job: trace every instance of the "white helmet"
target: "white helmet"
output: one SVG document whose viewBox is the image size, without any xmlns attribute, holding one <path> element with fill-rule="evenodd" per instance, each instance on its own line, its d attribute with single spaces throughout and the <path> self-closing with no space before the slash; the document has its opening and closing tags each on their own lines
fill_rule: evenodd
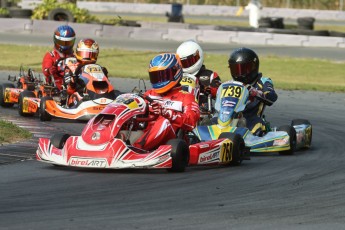
<svg viewBox="0 0 345 230">
<path fill-rule="evenodd" d="M 178 47 L 176 52 L 179 56 L 180 57 L 184 73 L 188 73 L 194 75 L 196 75 L 199 71 L 203 64 L 204 59 L 203 52 L 203 51 L 199 44 L 192 40 L 191 40 L 183 42 L 179 47 Z"/>
</svg>

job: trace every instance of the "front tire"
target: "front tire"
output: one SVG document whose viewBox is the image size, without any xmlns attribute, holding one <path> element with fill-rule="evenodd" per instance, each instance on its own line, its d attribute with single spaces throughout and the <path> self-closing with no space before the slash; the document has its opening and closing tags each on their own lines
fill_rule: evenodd
<svg viewBox="0 0 345 230">
<path fill-rule="evenodd" d="M 7 107 L 7 108 L 12 107 L 15 105 L 12 103 L 6 103 L 5 100 L 5 92 L 6 88 L 15 88 L 15 86 L 13 84 L 9 83 L 4 83 L 0 85 L 0 105 L 3 107 Z"/>
<path fill-rule="evenodd" d="M 25 106 L 24 105 L 24 97 L 36 97 L 34 93 L 30 91 L 25 90 L 21 92 L 19 96 L 18 103 L 18 112 L 20 116 L 29 117 L 29 116 L 33 116 L 35 114 L 33 113 L 27 113 L 23 112 Z"/>
<path fill-rule="evenodd" d="M 64 146 L 67 140 L 70 136 L 69 134 L 63 133 L 58 133 L 54 134 L 50 139 L 50 143 L 51 142 L 53 146 L 59 149 L 62 149 Z"/>
<path fill-rule="evenodd" d="M 172 168 L 168 169 L 168 171 L 173 172 L 184 172 L 186 167 L 188 166 L 189 160 L 189 148 L 186 142 L 181 139 L 173 139 L 168 141 L 167 145 L 171 145 L 172 147 L 171 153 L 172 161 Z"/>
<path fill-rule="evenodd" d="M 288 150 L 278 152 L 283 155 L 293 155 L 296 149 L 296 132 L 293 126 L 287 125 L 285 125 L 278 128 L 277 131 L 283 131 L 285 132 L 289 135 L 289 139 L 290 149 Z"/>
<path fill-rule="evenodd" d="M 232 154 L 232 159 L 230 164 L 233 165 L 239 165 L 241 164 L 244 157 L 245 145 L 245 143 L 242 136 L 238 134 L 226 132 L 223 133 L 222 132 L 218 138 L 219 139 L 226 138 L 231 140 L 233 143 L 233 150 L 231 154 Z"/>
<path fill-rule="evenodd" d="M 50 100 L 53 100 L 52 97 L 48 97 L 49 96 L 45 97 L 42 97 L 40 102 L 39 117 L 41 121 L 48 121 L 52 120 L 52 116 L 46 111 L 46 102 Z"/>
</svg>

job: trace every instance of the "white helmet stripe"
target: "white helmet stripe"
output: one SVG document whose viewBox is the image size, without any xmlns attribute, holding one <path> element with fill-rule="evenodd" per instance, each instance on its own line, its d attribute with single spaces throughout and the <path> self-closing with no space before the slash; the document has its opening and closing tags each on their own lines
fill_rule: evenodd
<svg viewBox="0 0 345 230">
<path fill-rule="evenodd" d="M 75 37 L 63 37 L 55 35 L 55 38 L 63 41 L 71 41 L 75 39 Z"/>
</svg>

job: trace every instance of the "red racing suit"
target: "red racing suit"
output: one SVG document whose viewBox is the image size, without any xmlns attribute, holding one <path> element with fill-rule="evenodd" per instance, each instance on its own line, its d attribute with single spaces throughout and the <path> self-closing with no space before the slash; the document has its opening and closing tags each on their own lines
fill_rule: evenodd
<svg viewBox="0 0 345 230">
<path fill-rule="evenodd" d="M 56 61 L 62 58 L 73 57 L 74 55 L 73 53 L 69 55 L 65 55 L 59 52 L 55 49 L 54 49 L 51 51 L 46 53 L 43 59 L 42 66 L 42 71 L 46 78 L 47 82 L 49 82 L 52 80 L 48 77 L 52 74 L 49 71 L 50 67 L 52 67 L 55 63 L 56 65 Z M 58 89 L 62 89 L 64 73 L 63 71 L 59 71 L 57 74 L 53 74 L 53 77 L 56 85 Z"/>
<path fill-rule="evenodd" d="M 150 151 L 159 147 L 159 146 L 164 144 L 171 139 L 176 138 L 177 132 L 180 128 L 185 131 L 190 131 L 195 128 L 200 117 L 200 112 L 198 104 L 196 103 L 194 95 L 188 92 L 182 91 L 182 87 L 177 87 L 172 89 L 168 92 L 163 95 L 162 94 L 158 94 L 152 89 L 147 91 L 144 95 L 150 97 L 161 104 L 162 109 L 165 110 L 165 114 L 158 116 L 157 120 L 149 122 L 149 123 L 144 132 L 143 136 L 138 139 L 132 146 Z M 168 116 L 164 115 L 168 113 Z"/>
</svg>

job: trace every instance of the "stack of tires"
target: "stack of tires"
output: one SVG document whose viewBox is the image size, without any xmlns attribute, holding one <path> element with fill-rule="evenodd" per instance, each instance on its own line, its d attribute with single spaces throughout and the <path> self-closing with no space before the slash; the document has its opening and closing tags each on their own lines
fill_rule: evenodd
<svg viewBox="0 0 345 230">
<path fill-rule="evenodd" d="M 298 18 L 297 21 L 298 25 L 298 29 L 305 30 L 313 30 L 314 28 L 314 26 L 315 18 L 311 17 L 300 17 L 302 18 Z"/>
<path fill-rule="evenodd" d="M 280 29 L 284 29 L 285 26 L 284 25 L 283 18 L 281 17 L 264 17 L 259 19 L 259 28 L 271 28 Z"/>
<path fill-rule="evenodd" d="M 17 7 L 11 7 L 7 10 L 9 10 L 9 16 L 12 18 L 29 18 L 31 17 L 33 13 L 31 9 L 24 9 Z"/>
</svg>

